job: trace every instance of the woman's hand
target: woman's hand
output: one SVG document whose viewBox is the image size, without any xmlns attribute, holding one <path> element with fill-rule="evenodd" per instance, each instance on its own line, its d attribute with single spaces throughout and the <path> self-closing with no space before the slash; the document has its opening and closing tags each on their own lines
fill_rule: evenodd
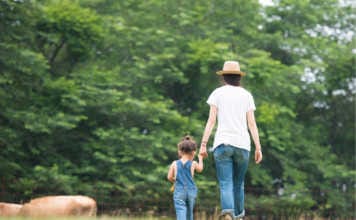
<svg viewBox="0 0 356 220">
<path fill-rule="evenodd" d="M 263 157 L 262 152 L 261 150 L 256 150 L 255 153 L 255 160 L 256 164 L 259 164 L 262 160 Z"/>
</svg>

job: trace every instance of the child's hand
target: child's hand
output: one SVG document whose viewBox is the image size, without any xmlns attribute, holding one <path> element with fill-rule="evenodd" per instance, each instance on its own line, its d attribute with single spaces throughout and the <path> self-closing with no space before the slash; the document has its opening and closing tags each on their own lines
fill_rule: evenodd
<svg viewBox="0 0 356 220">
<path fill-rule="evenodd" d="M 199 160 L 203 160 L 205 158 L 200 154 L 199 153 L 198 158 Z"/>
</svg>

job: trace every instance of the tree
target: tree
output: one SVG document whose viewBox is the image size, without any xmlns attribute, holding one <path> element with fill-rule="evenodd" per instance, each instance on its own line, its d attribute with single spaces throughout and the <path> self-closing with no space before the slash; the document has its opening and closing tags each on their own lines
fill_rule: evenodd
<svg viewBox="0 0 356 220">
<path fill-rule="evenodd" d="M 208 107 L 205 102 L 211 91 L 219 85 L 219 79 L 214 72 L 221 69 L 224 60 L 239 60 L 242 68 L 247 74 L 242 83 L 254 96 L 257 107 L 256 114 L 264 155 L 264 162 L 259 167 L 251 162 L 246 181 L 248 213 L 262 212 L 281 217 L 291 215 L 297 217 L 302 213 L 316 211 L 325 216 L 332 217 L 330 213 L 347 217 L 353 216 L 353 180 L 354 130 L 354 56 L 352 49 L 353 26 L 352 7 L 333 0 L 323 1 L 276 1 L 271 7 L 262 8 L 257 1 L 158 1 L 106 1 L 102 0 L 56 1 L 6 1 L 0 1 L 0 31 L 0 55 L 0 130 L 0 161 L 1 185 L 0 196 L 2 200 L 18 201 L 45 194 L 85 194 L 95 197 L 99 204 L 114 204 L 103 208 L 109 210 L 124 207 L 162 212 L 173 207 L 166 202 L 171 200 L 170 185 L 165 179 L 168 165 L 177 158 L 176 144 L 184 134 L 192 134 L 198 143 L 208 114 Z M 210 154 L 203 175 L 195 176 L 199 189 L 198 208 L 219 206 L 213 159 Z"/>
</svg>

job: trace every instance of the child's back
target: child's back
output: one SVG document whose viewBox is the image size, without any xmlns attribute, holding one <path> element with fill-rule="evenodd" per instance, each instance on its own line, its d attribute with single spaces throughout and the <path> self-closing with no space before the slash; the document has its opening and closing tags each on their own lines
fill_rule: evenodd
<svg viewBox="0 0 356 220">
<path fill-rule="evenodd" d="M 189 160 L 183 163 L 183 161 L 181 160 L 177 160 L 176 162 L 177 172 L 175 184 L 175 188 L 177 189 L 178 188 L 196 189 L 196 186 L 193 179 L 192 171 L 192 167 L 193 161 Z"/>
</svg>

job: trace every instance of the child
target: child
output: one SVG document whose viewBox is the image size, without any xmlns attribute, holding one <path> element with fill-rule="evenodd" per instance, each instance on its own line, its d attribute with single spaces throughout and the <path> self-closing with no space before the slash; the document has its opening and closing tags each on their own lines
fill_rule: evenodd
<svg viewBox="0 0 356 220">
<path fill-rule="evenodd" d="M 202 172 L 203 168 L 203 157 L 200 155 L 198 155 L 199 162 L 193 161 L 195 154 L 197 146 L 195 141 L 189 136 L 185 136 L 178 145 L 180 159 L 172 162 L 167 175 L 168 180 L 175 184 L 173 197 L 177 220 L 193 220 L 193 213 L 194 205 L 197 194 L 197 188 L 194 182 L 193 177 L 195 171 Z"/>
</svg>

